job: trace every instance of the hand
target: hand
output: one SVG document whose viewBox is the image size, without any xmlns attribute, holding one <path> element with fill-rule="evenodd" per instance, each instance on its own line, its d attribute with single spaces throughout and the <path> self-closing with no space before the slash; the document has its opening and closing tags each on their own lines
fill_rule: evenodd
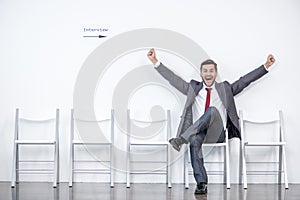
<svg viewBox="0 0 300 200">
<path fill-rule="evenodd" d="M 156 57 L 156 54 L 154 49 L 152 47 L 147 54 L 148 57 L 150 61 L 154 64 L 156 64 L 158 61 Z"/>
<path fill-rule="evenodd" d="M 265 64 L 265 67 L 268 68 L 272 65 L 274 64 L 275 60 L 274 56 L 271 54 L 269 54 L 267 58 L 267 60 Z"/>
</svg>

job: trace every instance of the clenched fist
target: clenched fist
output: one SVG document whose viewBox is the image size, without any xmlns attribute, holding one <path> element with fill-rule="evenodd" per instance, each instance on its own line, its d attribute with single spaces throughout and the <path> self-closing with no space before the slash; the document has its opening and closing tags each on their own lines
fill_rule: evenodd
<svg viewBox="0 0 300 200">
<path fill-rule="evenodd" d="M 156 64 L 158 60 L 157 60 L 155 51 L 152 47 L 147 54 L 148 57 L 150 61 L 154 64 Z"/>
<path fill-rule="evenodd" d="M 274 56 L 271 54 L 269 54 L 267 58 L 267 60 L 265 64 L 265 67 L 268 68 L 272 65 L 274 64 L 275 60 Z"/>
</svg>

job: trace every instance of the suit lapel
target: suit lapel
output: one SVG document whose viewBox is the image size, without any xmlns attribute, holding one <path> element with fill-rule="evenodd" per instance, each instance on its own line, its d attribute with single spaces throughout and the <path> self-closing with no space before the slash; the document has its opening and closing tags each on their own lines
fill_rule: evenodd
<svg viewBox="0 0 300 200">
<path fill-rule="evenodd" d="M 203 86 L 203 82 L 194 82 L 196 83 L 191 85 L 187 100 L 186 107 L 189 107 L 194 101 L 200 90 L 201 90 Z"/>
<path fill-rule="evenodd" d="M 203 86 L 203 82 L 197 82 L 195 87 L 194 90 L 195 98 L 197 96 L 199 92 L 202 88 Z"/>
<path fill-rule="evenodd" d="M 215 86 L 215 87 L 220 98 L 222 102 L 226 109 L 227 109 L 226 97 L 225 92 L 224 84 L 218 83 L 216 81 Z"/>
</svg>

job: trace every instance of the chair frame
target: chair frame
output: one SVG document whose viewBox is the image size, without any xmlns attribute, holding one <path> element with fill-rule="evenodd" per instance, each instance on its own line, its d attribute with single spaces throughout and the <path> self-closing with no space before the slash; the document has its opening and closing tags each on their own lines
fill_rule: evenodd
<svg viewBox="0 0 300 200">
<path fill-rule="evenodd" d="M 75 173 L 98 174 L 109 174 L 110 176 L 110 187 L 114 187 L 114 111 L 115 110 L 111 109 L 110 119 L 93 120 L 89 120 L 78 118 L 74 118 L 74 109 L 71 109 L 71 119 L 70 142 L 70 147 L 69 170 L 69 187 L 73 186 L 74 179 L 74 175 Z M 74 138 L 75 124 L 76 121 L 80 121 L 90 123 L 98 123 L 108 121 L 110 121 L 110 141 L 106 142 L 86 142 L 79 140 L 75 140 Z M 107 146 L 109 149 L 109 160 L 100 161 L 96 160 L 75 160 L 75 150 L 76 146 Z M 109 169 L 93 169 L 75 168 L 75 163 L 77 162 L 87 162 L 92 163 L 90 162 L 101 163 L 109 163 Z"/>
<path fill-rule="evenodd" d="M 59 182 L 59 109 L 56 109 L 56 117 L 54 118 L 42 120 L 37 120 L 22 118 L 20 118 L 19 108 L 17 107 L 15 117 L 15 123 L 14 144 L 13 155 L 12 174 L 12 178 L 11 187 L 15 187 L 17 182 L 19 184 L 19 174 L 53 174 L 53 188 L 57 187 L 57 183 Z M 55 120 L 55 135 L 53 140 L 27 140 L 19 139 L 19 124 L 20 120 L 36 123 L 48 123 Z M 19 160 L 19 145 L 29 146 L 37 146 L 46 145 L 54 147 L 54 160 Z M 20 169 L 19 164 L 23 162 L 32 163 L 43 163 L 41 162 L 49 163 L 53 163 L 53 170 L 43 169 Z"/>
<path fill-rule="evenodd" d="M 240 109 L 239 114 L 241 127 L 242 137 L 240 145 L 240 182 L 244 181 L 243 182 L 243 186 L 246 190 L 248 186 L 247 183 L 247 175 L 266 175 L 266 174 L 271 175 L 278 175 L 278 181 L 279 185 L 282 181 L 281 180 L 283 174 L 284 176 L 284 181 L 285 189 L 288 189 L 287 167 L 286 160 L 286 143 L 284 139 L 284 132 L 283 113 L 280 109 L 279 114 L 279 119 L 271 121 L 258 122 L 256 121 L 245 120 L 243 116 L 243 111 L 241 110 Z M 248 161 L 247 163 L 246 147 L 267 147 L 265 146 L 278 147 L 279 147 L 279 152 L 278 171 L 247 171 L 247 164 L 252 162 Z M 245 141 L 245 123 L 256 124 L 256 125 L 263 124 L 272 124 L 279 123 L 280 128 L 279 133 L 279 141 L 277 142 L 252 143 Z M 264 163 L 271 163 L 269 162 L 261 162 Z M 263 174 L 261 173 L 265 172 L 267 173 Z"/>
<path fill-rule="evenodd" d="M 203 143 L 202 147 L 219 147 L 223 148 L 223 162 L 224 167 L 223 171 L 207 171 L 207 174 L 210 175 L 224 175 L 223 179 L 226 184 L 227 189 L 230 189 L 230 164 L 229 149 L 228 132 L 226 129 L 225 134 L 225 141 L 221 143 Z M 184 178 L 185 188 L 188 189 L 189 187 L 189 175 L 193 175 L 193 171 L 189 170 L 189 168 L 191 164 L 190 157 L 190 152 L 189 145 L 186 145 L 184 155 Z M 207 163 L 221 163 L 217 161 L 212 161 L 210 162 L 204 162 Z"/>
<path fill-rule="evenodd" d="M 137 142 L 133 142 L 132 143 L 130 134 L 131 132 L 131 127 L 132 121 L 137 121 L 141 123 L 156 123 L 164 121 L 166 122 L 167 130 L 166 138 L 170 138 L 171 134 L 171 115 L 170 110 L 167 110 L 167 115 L 166 119 L 157 121 L 142 121 L 131 118 L 130 114 L 130 110 L 128 108 L 127 113 L 127 146 L 126 167 L 126 187 L 130 189 L 131 179 L 130 175 L 135 174 L 165 174 L 166 176 L 166 181 L 169 189 L 170 188 L 172 187 L 171 179 L 172 181 L 171 172 L 171 149 L 168 140 L 164 141 L 157 141 Z M 131 170 L 131 163 L 140 162 L 144 161 L 140 161 L 133 161 L 131 158 L 131 147 L 134 146 L 154 146 L 152 147 L 158 146 L 165 147 L 166 149 L 166 160 L 165 162 L 161 161 L 145 161 L 144 162 L 150 163 L 167 163 L 166 170 L 155 170 L 151 171 L 147 170 Z"/>
</svg>

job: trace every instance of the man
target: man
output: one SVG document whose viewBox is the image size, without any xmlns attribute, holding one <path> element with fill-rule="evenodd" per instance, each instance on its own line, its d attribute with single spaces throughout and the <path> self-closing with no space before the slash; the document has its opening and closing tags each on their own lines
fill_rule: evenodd
<svg viewBox="0 0 300 200">
<path fill-rule="evenodd" d="M 225 138 L 225 130 L 227 127 L 228 133 L 228 139 L 235 137 L 241 138 L 240 131 L 240 127 L 235 102 L 233 97 L 239 93 L 251 83 L 260 78 L 268 72 L 268 68 L 275 62 L 273 55 L 269 55 L 265 64 L 252 71 L 233 83 L 232 84 L 226 81 L 219 83 L 215 81 L 217 74 L 217 65 L 213 60 L 208 59 L 203 62 L 200 67 L 200 75 L 202 79 L 202 83 L 195 80 L 187 82 L 174 73 L 160 62 L 157 60 L 155 51 L 152 47 L 147 55 L 149 59 L 154 65 L 156 70 L 173 86 L 182 93 L 187 96 L 186 102 L 183 111 L 177 133 L 177 137 L 168 140 L 175 150 L 179 151 L 184 143 L 190 143 L 190 149 L 192 168 L 193 166 L 194 177 L 197 183 L 195 194 L 207 194 L 207 184 L 208 180 L 206 171 L 204 164 L 201 147 L 204 141 L 217 142 L 223 142 Z"/>
</svg>

